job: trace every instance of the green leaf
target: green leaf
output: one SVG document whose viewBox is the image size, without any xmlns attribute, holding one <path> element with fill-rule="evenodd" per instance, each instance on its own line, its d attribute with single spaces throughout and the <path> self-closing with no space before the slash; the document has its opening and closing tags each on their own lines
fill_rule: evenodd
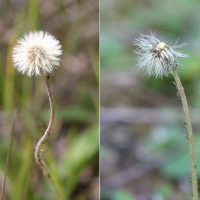
<svg viewBox="0 0 200 200">
<path fill-rule="evenodd" d="M 136 200 L 136 198 L 131 194 L 127 191 L 122 189 L 114 192 L 112 200 Z"/>
</svg>

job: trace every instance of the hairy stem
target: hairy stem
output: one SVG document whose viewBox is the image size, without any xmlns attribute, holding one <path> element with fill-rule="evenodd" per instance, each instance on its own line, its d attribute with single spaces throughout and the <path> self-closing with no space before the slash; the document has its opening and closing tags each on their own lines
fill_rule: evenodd
<svg viewBox="0 0 200 200">
<path fill-rule="evenodd" d="M 55 184 L 52 178 L 51 174 L 47 165 L 43 159 L 42 156 L 43 152 L 41 148 L 42 146 L 45 142 L 49 136 L 52 128 L 55 112 L 55 110 L 53 98 L 50 85 L 49 78 L 50 78 L 49 76 L 45 76 L 45 80 L 47 92 L 49 97 L 50 107 L 51 111 L 50 116 L 50 120 L 47 128 L 44 134 L 37 144 L 36 146 L 35 153 L 35 158 L 36 162 L 42 170 L 44 174 L 52 189 L 57 197 L 57 199 L 61 199 L 60 198 L 59 192 L 58 192 Z"/>
<path fill-rule="evenodd" d="M 198 200 L 198 190 L 197 175 L 196 166 L 195 153 L 194 144 L 192 128 L 191 123 L 189 111 L 187 100 L 184 92 L 184 88 L 182 86 L 179 75 L 178 74 L 176 68 L 173 68 L 173 73 L 176 83 L 177 88 L 180 96 L 181 98 L 182 103 L 185 117 L 185 122 L 187 129 L 187 137 L 189 142 L 190 150 L 191 159 L 192 167 L 192 178 L 193 196 L 193 200 Z"/>
</svg>

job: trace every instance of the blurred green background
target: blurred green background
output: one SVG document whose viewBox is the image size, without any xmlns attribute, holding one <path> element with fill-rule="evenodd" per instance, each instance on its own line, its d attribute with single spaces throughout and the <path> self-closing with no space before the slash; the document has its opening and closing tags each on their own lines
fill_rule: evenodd
<svg viewBox="0 0 200 200">
<path fill-rule="evenodd" d="M 25 33 L 34 30 L 40 30 L 47 31 L 58 39 L 61 43 L 63 50 L 62 60 L 61 65 L 51 78 L 51 84 L 55 102 L 56 112 L 54 124 L 50 137 L 43 148 L 47 150 L 45 157 L 58 187 L 63 200 L 69 199 L 76 200 L 97 200 L 99 195 L 99 180 L 98 175 L 99 157 L 98 153 L 99 149 L 99 125 L 98 121 L 99 113 L 99 61 L 98 56 L 99 52 L 99 6 L 97 0 L 80 0 L 76 1 L 64 0 L 9 0 L 0 2 L 0 90 L 0 184 L 2 185 L 6 159 L 11 135 L 11 131 L 13 123 L 13 113 L 16 109 L 17 115 L 15 130 L 15 138 L 12 149 L 10 161 L 9 165 L 5 199 L 20 200 L 55 200 L 55 197 L 41 171 L 36 164 L 33 155 L 36 144 L 44 132 L 47 126 L 49 118 L 49 103 L 44 81 L 44 77 L 30 78 L 17 73 L 13 66 L 11 56 L 13 47 L 16 43 L 16 40 Z"/>
<path fill-rule="evenodd" d="M 101 0 L 100 5 L 100 60 L 101 66 L 100 71 L 101 131 L 101 151 L 100 155 L 101 187 L 101 200 L 185 200 L 192 199 L 191 176 L 191 168 L 189 146 L 186 136 L 186 129 L 184 126 L 184 119 L 182 107 L 172 75 L 158 79 L 146 75 L 144 71 L 138 70 L 136 66 L 136 55 L 132 52 L 135 48 L 132 44 L 132 40 L 139 37 L 140 33 L 149 35 L 150 31 L 155 32 L 157 38 L 169 45 L 173 46 L 179 37 L 179 44 L 187 42 L 188 46 L 181 50 L 184 54 L 189 54 L 190 58 L 178 59 L 178 62 L 184 66 L 178 69 L 189 104 L 192 117 L 197 163 L 198 175 L 200 179 L 200 82 L 200 2 L 196 0 L 189 1 L 185 0 L 165 1 L 152 0 L 130 1 L 126 0 L 122 1 L 118 0 Z"/>
</svg>

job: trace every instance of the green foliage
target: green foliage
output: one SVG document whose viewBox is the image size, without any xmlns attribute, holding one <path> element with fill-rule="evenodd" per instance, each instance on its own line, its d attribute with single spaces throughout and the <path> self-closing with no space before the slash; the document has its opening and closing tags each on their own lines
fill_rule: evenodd
<svg viewBox="0 0 200 200">
<path fill-rule="evenodd" d="M 188 179 L 188 178 L 191 174 L 191 167 L 190 152 L 189 145 L 187 140 L 185 131 L 184 129 L 177 126 L 173 126 L 169 127 L 163 126 L 159 125 L 161 126 L 155 126 L 147 137 L 145 137 L 141 144 L 147 151 L 148 149 L 148 156 L 153 156 L 157 154 L 161 154 L 161 156 L 163 152 L 167 152 L 167 149 L 172 149 L 174 148 L 175 153 L 173 154 L 169 152 L 163 157 L 164 163 L 161 167 L 161 171 L 164 175 L 165 176 L 169 177 L 175 180 Z M 196 133 L 195 135 L 195 143 L 197 146 L 200 142 L 200 138 Z M 200 156 L 200 152 L 196 151 L 197 165 L 198 167 L 200 164 L 200 160 L 197 158 Z M 197 168 L 197 171 L 199 177 L 200 175 L 200 168 Z M 185 133 L 185 135 L 182 134 Z"/>
<path fill-rule="evenodd" d="M 117 190 L 119 191 L 115 191 L 113 194 L 113 198 L 111 199 L 116 200 L 136 200 L 136 198 L 133 198 L 135 197 L 128 192 L 129 191 L 121 190 Z"/>
<path fill-rule="evenodd" d="M 183 143 L 185 144 L 184 146 L 180 144 L 180 152 L 174 157 L 164 164 L 161 169 L 162 171 L 165 175 L 174 179 L 188 179 L 188 178 L 191 174 L 191 165 L 190 152 L 189 145 L 186 144 L 188 143 Z M 200 160 L 198 159 L 200 155 L 200 151 L 196 151 L 196 165 L 199 166 L 200 166 Z M 195 144 L 199 144 L 200 142 L 200 138 L 196 133 L 195 135 Z M 200 176 L 200 168 L 197 168 L 197 174 L 199 178 Z"/>
<path fill-rule="evenodd" d="M 166 183 L 167 184 L 163 184 L 157 188 L 153 196 L 153 200 L 164 200 L 169 199 L 173 192 L 173 189 L 171 185 Z"/>
</svg>

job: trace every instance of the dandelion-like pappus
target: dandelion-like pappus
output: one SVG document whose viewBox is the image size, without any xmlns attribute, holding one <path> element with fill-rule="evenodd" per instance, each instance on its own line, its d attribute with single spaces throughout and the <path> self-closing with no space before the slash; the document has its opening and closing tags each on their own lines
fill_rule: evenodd
<svg viewBox="0 0 200 200">
<path fill-rule="evenodd" d="M 141 36 L 139 39 L 135 39 L 135 41 L 133 41 L 133 45 L 137 46 L 137 47 L 134 51 L 138 56 L 137 61 L 138 59 L 138 63 L 137 66 L 142 69 L 146 70 L 147 74 L 149 75 L 153 75 L 156 77 L 161 77 L 164 75 L 168 76 L 167 75 L 172 72 L 172 68 L 174 67 L 181 66 L 176 60 L 176 58 L 184 58 L 189 56 L 184 54 L 177 52 L 173 49 L 181 48 L 187 45 L 187 43 L 184 43 L 180 45 L 176 45 L 171 47 L 169 46 L 165 43 L 160 41 L 151 33 L 151 35 L 145 35 L 141 34 Z"/>
<path fill-rule="evenodd" d="M 59 66 L 60 62 L 60 56 L 62 53 L 62 48 L 59 41 L 52 35 L 46 32 L 40 31 L 34 31 L 32 32 L 27 33 L 29 34 L 24 34 L 24 36 L 17 41 L 17 45 L 14 48 L 12 58 L 13 56 L 13 61 L 14 65 L 18 72 L 22 73 L 23 74 L 27 74 L 29 77 L 34 76 L 47 75 L 53 73 L 53 70 L 57 68 Z"/>
</svg>

